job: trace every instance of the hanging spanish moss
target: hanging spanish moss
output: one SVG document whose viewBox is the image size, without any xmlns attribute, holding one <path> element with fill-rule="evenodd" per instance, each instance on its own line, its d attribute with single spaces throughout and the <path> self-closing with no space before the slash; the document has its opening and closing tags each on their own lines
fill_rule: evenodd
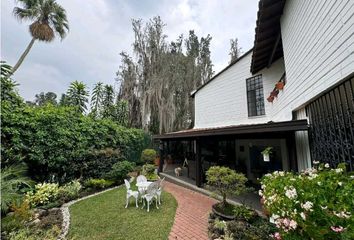
<svg viewBox="0 0 354 240">
<path fill-rule="evenodd" d="M 167 42 L 167 35 L 164 34 L 163 30 L 165 26 L 160 17 L 154 17 L 144 25 L 141 19 L 132 21 L 132 25 L 135 38 L 133 45 L 134 56 L 132 57 L 125 53 L 121 53 L 122 61 L 117 75 L 120 85 L 119 98 L 124 99 L 128 102 L 130 126 L 140 127 L 153 133 L 161 133 L 190 128 L 193 127 L 193 103 L 190 94 L 195 89 L 209 80 L 213 74 L 209 48 L 211 39 L 210 35 L 199 39 L 193 31 L 189 31 L 189 35 L 186 39 L 181 34 L 176 40 L 171 42 Z"/>
</svg>

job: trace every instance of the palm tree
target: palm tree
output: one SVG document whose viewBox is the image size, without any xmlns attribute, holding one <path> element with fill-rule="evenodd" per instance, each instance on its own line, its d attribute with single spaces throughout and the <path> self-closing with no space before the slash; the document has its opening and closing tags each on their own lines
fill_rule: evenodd
<svg viewBox="0 0 354 240">
<path fill-rule="evenodd" d="M 17 0 L 21 5 L 21 7 L 15 7 L 13 11 L 14 16 L 20 20 L 29 20 L 33 21 L 29 28 L 32 39 L 26 49 L 21 56 L 7 77 L 11 76 L 19 67 L 30 50 L 36 40 L 47 42 L 52 42 L 57 34 L 61 39 L 64 39 L 69 29 L 66 13 L 65 9 L 58 4 L 55 0 Z"/>
<path fill-rule="evenodd" d="M 94 118 L 96 118 L 99 114 L 103 98 L 104 89 L 103 88 L 103 83 L 101 82 L 97 82 L 94 87 L 92 92 L 91 103 L 91 112 Z"/>
<path fill-rule="evenodd" d="M 78 109 L 82 114 L 87 108 L 86 103 L 88 102 L 88 98 L 89 94 L 87 90 L 86 91 L 86 86 L 83 82 L 75 81 L 70 84 L 70 85 L 66 95 L 68 95 L 67 96 L 69 103 L 70 106 L 74 106 L 78 108 Z"/>
<path fill-rule="evenodd" d="M 105 118 L 112 118 L 114 114 L 114 102 L 115 96 L 114 89 L 112 85 L 105 85 L 104 88 L 103 92 L 102 111 L 102 117 Z"/>
<path fill-rule="evenodd" d="M 21 198 L 21 194 L 18 193 L 19 187 L 24 185 L 29 187 L 32 182 L 29 178 L 25 176 L 27 169 L 25 166 L 21 165 L 15 165 L 17 166 L 12 166 L 6 167 L 1 169 L 1 211 L 3 212 L 7 212 L 9 205 L 18 199 Z"/>
</svg>

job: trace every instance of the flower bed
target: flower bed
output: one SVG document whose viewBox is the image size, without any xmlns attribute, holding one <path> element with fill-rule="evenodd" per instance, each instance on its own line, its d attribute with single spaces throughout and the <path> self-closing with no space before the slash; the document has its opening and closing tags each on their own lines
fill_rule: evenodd
<svg viewBox="0 0 354 240">
<path fill-rule="evenodd" d="M 256 212 L 242 205 L 240 206 L 234 206 L 233 215 L 235 219 L 233 220 L 223 220 L 219 218 L 219 216 L 213 213 L 210 214 L 209 219 L 208 231 L 210 239 L 223 239 L 252 240 L 256 239 L 263 240 L 272 239 L 271 235 L 272 236 L 276 231 L 275 225 L 270 223 L 269 221 L 257 215 Z"/>
<path fill-rule="evenodd" d="M 341 164 L 335 169 L 330 169 L 328 164 L 319 164 L 315 162 L 315 167 L 297 174 L 289 172 L 275 172 L 264 176 L 261 181 L 262 185 L 259 193 L 262 198 L 265 210 L 270 216 L 270 220 L 276 224 L 279 232 L 273 236 L 276 239 L 354 239 L 354 219 L 353 215 L 354 207 L 354 176 L 346 172 L 345 164 Z"/>
</svg>

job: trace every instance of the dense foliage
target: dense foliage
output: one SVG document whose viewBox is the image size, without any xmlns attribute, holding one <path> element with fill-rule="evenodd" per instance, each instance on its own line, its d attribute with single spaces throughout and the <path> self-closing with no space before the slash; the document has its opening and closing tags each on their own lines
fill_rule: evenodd
<svg viewBox="0 0 354 240">
<path fill-rule="evenodd" d="M 35 108 L 26 106 L 15 107 L 4 100 L 2 107 L 2 112 L 1 116 L 2 126 L 1 138 L 2 142 L 1 151 L 4 166 L 16 163 L 24 162 L 29 166 L 30 174 L 35 180 L 44 181 L 52 181 L 67 182 L 73 179 L 81 177 L 99 177 L 109 171 L 113 164 L 123 159 L 131 161 L 138 161 L 140 157 L 141 152 L 149 142 L 149 138 L 142 130 L 125 128 L 109 120 L 104 119 L 100 120 L 96 120 L 77 112 L 74 108 L 66 107 L 57 107 L 50 105 Z"/>
<path fill-rule="evenodd" d="M 27 169 L 25 165 L 15 165 L 17 166 L 2 167 L 1 170 L 1 212 L 6 213 L 11 203 L 16 202 L 21 199 L 20 188 L 26 187 L 30 187 L 31 181 L 27 176 L 26 178 Z"/>
<path fill-rule="evenodd" d="M 111 170 L 107 173 L 106 178 L 111 180 L 117 183 L 121 183 L 127 177 L 128 173 L 134 170 L 135 164 L 132 163 L 127 161 L 120 161 L 122 162 L 118 162 L 113 165 Z"/>
<path fill-rule="evenodd" d="M 153 164 L 155 159 L 156 159 L 157 155 L 156 151 L 153 149 L 144 149 L 141 154 L 141 162 L 149 164 Z"/>
<path fill-rule="evenodd" d="M 259 192 L 263 199 L 265 209 L 271 214 L 271 220 L 275 222 L 279 230 L 276 237 L 284 239 L 354 239 L 354 203 L 353 199 L 354 193 L 354 175 L 350 176 L 346 171 L 344 164 L 340 164 L 337 169 L 330 169 L 328 164 L 321 164 L 317 167 L 309 169 L 299 174 L 288 172 L 274 172 L 263 177 L 262 182 L 262 191 Z"/>
</svg>

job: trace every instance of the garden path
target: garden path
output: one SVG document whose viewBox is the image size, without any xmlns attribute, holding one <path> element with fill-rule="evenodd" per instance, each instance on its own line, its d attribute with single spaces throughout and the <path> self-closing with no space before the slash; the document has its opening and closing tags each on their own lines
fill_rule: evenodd
<svg viewBox="0 0 354 240">
<path fill-rule="evenodd" d="M 169 240 L 208 240 L 208 217 L 211 210 L 211 206 L 218 201 L 200 193 L 196 192 L 166 181 L 164 185 L 166 191 L 170 193 L 177 199 L 178 205 L 175 217 L 174 224 L 172 228 L 169 236 Z"/>
</svg>

